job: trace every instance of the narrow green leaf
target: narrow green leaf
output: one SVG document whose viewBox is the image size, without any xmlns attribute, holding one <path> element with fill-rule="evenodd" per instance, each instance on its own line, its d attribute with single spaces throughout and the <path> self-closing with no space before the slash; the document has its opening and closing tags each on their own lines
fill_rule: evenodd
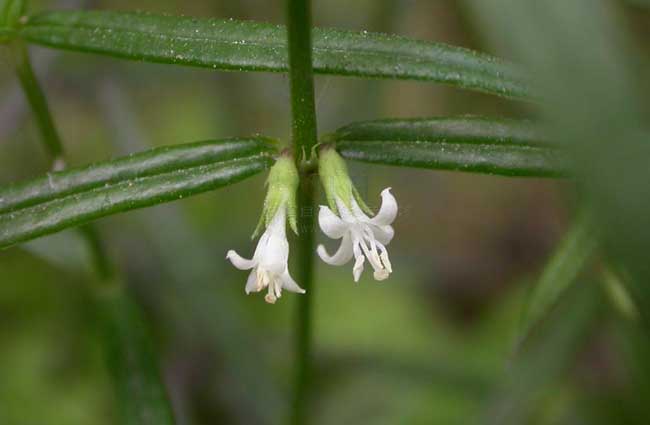
<svg viewBox="0 0 650 425">
<path fill-rule="evenodd" d="M 468 2 L 475 11 L 475 16 L 484 22 L 486 29 L 495 34 L 495 42 L 512 48 L 510 53 L 526 63 L 543 98 L 539 115 L 546 124 L 546 130 L 562 143 L 571 157 L 572 173 L 592 205 L 608 255 L 628 270 L 632 277 L 623 281 L 638 308 L 644 326 L 650 336 L 650 262 L 648 258 L 650 235 L 648 220 L 650 216 L 650 168 L 648 164 L 650 153 L 648 111 L 650 107 L 646 74 L 642 73 L 645 57 L 637 51 L 637 40 L 618 3 L 607 0 L 542 1 L 538 0 L 473 0 Z"/>
<path fill-rule="evenodd" d="M 385 120 L 357 123 L 339 129 L 332 137 L 341 155 L 347 158 L 371 163 L 433 169 L 462 171 L 510 176 L 555 177 L 565 176 L 565 162 L 559 149 L 543 142 L 530 123 L 511 120 L 493 120 L 477 117 L 461 117 L 400 120 Z"/>
<path fill-rule="evenodd" d="M 591 216 L 587 211 L 582 211 L 578 216 L 573 224 L 545 267 L 531 295 L 528 306 L 524 315 L 521 336 L 525 337 L 529 331 L 541 321 L 557 303 L 558 299 L 563 295 L 572 284 L 576 282 L 580 272 L 584 269 L 586 264 L 592 257 L 598 245 L 598 233 Z"/>
<path fill-rule="evenodd" d="M 288 57 L 286 29 L 281 26 L 262 23 L 154 15 L 150 14 L 101 11 L 62 11 L 42 13 L 31 17 L 21 30 L 20 35 L 30 42 L 58 48 L 109 55 L 128 59 L 206 67 L 225 70 L 286 72 Z M 513 66 L 491 56 L 466 49 L 442 44 L 412 40 L 407 38 L 367 32 L 353 32 L 329 29 L 313 29 L 313 66 L 316 73 L 378 78 L 428 80 L 513 98 L 528 97 L 528 90 Z"/>
<path fill-rule="evenodd" d="M 537 333 L 520 347 L 504 370 L 503 379 L 493 390 L 483 412 L 475 423 L 482 425 L 503 425 L 533 423 L 534 414 L 539 412 L 541 402 L 545 393 L 549 391 L 578 360 L 581 351 L 596 325 L 603 303 L 603 297 L 599 286 L 593 282 L 586 281 L 572 287 Z"/>
<path fill-rule="evenodd" d="M 138 307 L 124 291 L 121 285 L 117 285 L 114 289 L 98 297 L 98 308 L 104 348 L 109 370 L 113 378 L 121 419 L 120 423 L 127 425 L 174 425 L 174 419 L 164 386 L 160 377 L 155 352 L 149 331 Z"/>
<path fill-rule="evenodd" d="M 272 162 L 271 154 L 272 150 L 264 138 L 204 142 L 159 148 L 116 160 L 95 164 L 88 167 L 53 173 L 38 179 L 0 190 L 0 200 L 3 206 L 0 212 L 0 248 L 58 231 L 68 227 L 76 226 L 104 216 L 175 200 L 234 183 L 268 168 Z"/>
</svg>

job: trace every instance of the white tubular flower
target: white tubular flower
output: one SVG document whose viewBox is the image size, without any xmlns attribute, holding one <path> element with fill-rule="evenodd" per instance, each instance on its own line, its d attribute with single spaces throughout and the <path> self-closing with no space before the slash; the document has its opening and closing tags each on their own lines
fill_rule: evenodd
<svg viewBox="0 0 650 425">
<path fill-rule="evenodd" d="M 252 292 L 259 292 L 268 287 L 268 292 L 265 298 L 266 302 L 273 304 L 280 298 L 283 289 L 302 294 L 306 292 L 291 278 L 288 269 L 289 245 L 286 234 L 286 225 L 287 217 L 295 232 L 295 194 L 298 178 L 293 161 L 290 157 L 282 156 L 272 168 L 267 182 L 269 187 L 265 201 L 264 209 L 256 232 L 265 227 L 265 230 L 259 240 L 252 259 L 246 259 L 242 257 L 233 250 L 228 251 L 226 257 L 236 267 L 241 270 L 251 270 L 245 288 L 246 295 Z"/>
<path fill-rule="evenodd" d="M 268 292 L 265 298 L 266 302 L 273 304 L 281 297 L 282 289 L 301 294 L 306 292 L 293 279 L 289 274 L 288 267 L 289 246 L 286 235 L 285 228 L 286 213 L 284 206 L 279 208 L 274 218 L 260 238 L 252 259 L 246 259 L 242 257 L 233 250 L 229 250 L 226 257 L 236 267 L 241 270 L 252 270 L 248 278 L 245 289 L 246 294 L 253 292 L 259 292 L 268 287 Z"/>
<path fill-rule="evenodd" d="M 378 213 L 372 219 L 365 211 L 369 211 L 352 185 L 343 161 L 333 149 L 327 148 L 321 152 L 320 171 L 331 208 L 321 205 L 319 213 L 319 224 L 323 232 L 332 239 L 342 239 L 340 246 L 334 255 L 329 255 L 323 245 L 318 246 L 317 253 L 324 262 L 335 266 L 347 264 L 354 256 L 353 277 L 357 283 L 364 268 L 366 258 L 374 270 L 373 277 L 379 281 L 387 279 L 392 272 L 392 268 L 386 247 L 395 235 L 391 224 L 396 218 L 398 210 L 397 202 L 388 187 L 381 192 L 382 204 Z"/>
</svg>

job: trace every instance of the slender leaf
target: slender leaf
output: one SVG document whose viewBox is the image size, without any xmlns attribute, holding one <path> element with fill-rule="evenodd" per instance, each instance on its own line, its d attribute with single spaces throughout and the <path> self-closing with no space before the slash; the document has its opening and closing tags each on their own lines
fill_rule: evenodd
<svg viewBox="0 0 650 425">
<path fill-rule="evenodd" d="M 642 73 L 645 60 L 636 47 L 636 40 L 621 12 L 619 3 L 606 0 L 543 1 L 538 0 L 467 0 L 477 16 L 495 36 L 497 43 L 512 47 L 511 53 L 520 58 L 535 73 L 531 77 L 544 95 L 540 117 L 546 124 L 546 130 L 565 146 L 571 158 L 572 171 L 594 208 L 594 215 L 602 230 L 603 242 L 609 256 L 619 261 L 633 277 L 623 281 L 638 308 L 646 330 L 650 334 L 650 264 L 648 258 L 650 235 L 648 220 L 650 216 L 650 168 L 647 163 L 650 156 L 648 113 L 650 109 L 647 79 Z M 508 10 L 507 17 L 502 10 Z"/>
<path fill-rule="evenodd" d="M 502 381 L 494 388 L 482 415 L 476 423 L 483 425 L 501 425 L 531 423 L 545 392 L 562 377 L 578 359 L 580 351 L 584 349 L 584 345 L 596 325 L 603 303 L 603 299 L 600 287 L 592 282 L 585 282 L 572 287 L 537 333 L 521 347 L 505 370 Z"/>
<path fill-rule="evenodd" d="M 576 282 L 579 275 L 593 254 L 598 244 L 597 230 L 590 214 L 586 211 L 582 211 L 554 253 L 544 269 L 532 293 L 524 319 L 521 335 L 523 337 L 541 320 L 548 314 L 552 307 L 556 305 L 559 298 Z"/>
<path fill-rule="evenodd" d="M 153 149 L 142 153 L 82 168 L 53 173 L 26 183 L 0 190 L 0 199 L 3 205 L 0 215 L 0 248 L 58 231 L 68 227 L 79 225 L 104 216 L 175 200 L 234 183 L 259 172 L 268 167 L 272 161 L 271 150 L 265 139 L 257 138 L 206 142 Z"/>
<path fill-rule="evenodd" d="M 101 11 L 60 11 L 43 13 L 30 17 L 19 33 L 27 41 L 57 48 L 109 55 L 128 59 L 206 67 L 225 70 L 286 72 L 288 68 L 287 34 L 284 27 L 270 24 L 229 20 L 201 19 L 148 14 Z M 428 80 L 513 98 L 525 98 L 529 91 L 513 66 L 491 56 L 462 48 L 375 33 L 345 31 L 330 29 L 313 29 L 313 68 L 318 73 L 378 78 Z"/>
<path fill-rule="evenodd" d="M 127 425 L 174 425 L 174 420 L 165 389 L 160 377 L 155 352 L 149 331 L 138 307 L 119 284 L 117 287 L 98 297 L 98 310 L 100 314 L 100 325 L 105 343 L 101 345 L 105 350 L 109 370 L 113 378 L 121 419 L 120 423 Z"/>
<path fill-rule="evenodd" d="M 542 142 L 530 123 L 511 120 L 493 120 L 476 117 L 386 120 L 357 123 L 339 129 L 332 137 L 341 155 L 347 158 L 371 163 L 433 169 L 453 170 L 511 176 L 557 177 L 565 176 L 565 166 L 561 151 L 557 148 Z"/>
</svg>

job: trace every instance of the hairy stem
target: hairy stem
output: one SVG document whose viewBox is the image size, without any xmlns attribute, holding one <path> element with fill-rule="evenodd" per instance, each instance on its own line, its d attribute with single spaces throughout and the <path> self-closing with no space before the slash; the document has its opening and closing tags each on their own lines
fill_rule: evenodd
<svg viewBox="0 0 650 425">
<path fill-rule="evenodd" d="M 314 293 L 313 282 L 314 224 L 315 186 L 312 180 L 313 175 L 302 162 L 310 159 L 311 152 L 316 143 L 317 137 L 311 45 L 311 17 L 309 0 L 288 0 L 288 19 L 289 73 L 291 96 L 292 124 L 292 136 L 295 156 L 301 171 L 301 181 L 298 198 L 300 239 L 298 245 L 298 280 L 307 293 L 299 297 L 297 309 L 295 343 L 296 362 L 291 417 L 291 424 L 302 425 L 307 423 L 307 414 L 310 397 L 312 360 L 311 352 L 312 342 L 312 309 Z"/>
</svg>

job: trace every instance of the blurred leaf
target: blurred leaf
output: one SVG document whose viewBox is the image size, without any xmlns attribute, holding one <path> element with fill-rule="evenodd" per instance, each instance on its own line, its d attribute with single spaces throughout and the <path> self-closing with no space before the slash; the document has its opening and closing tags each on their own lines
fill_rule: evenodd
<svg viewBox="0 0 650 425">
<path fill-rule="evenodd" d="M 21 245 L 21 248 L 33 255 L 38 257 L 56 267 L 77 273 L 83 273 L 90 274 L 92 261 L 86 242 L 78 232 L 64 232 L 59 233 L 27 242 Z"/>
<path fill-rule="evenodd" d="M 452 170 L 513 176 L 557 177 L 565 175 L 564 159 L 559 149 L 541 141 L 530 123 L 511 120 L 494 120 L 476 117 L 385 120 L 357 123 L 339 129 L 332 137 L 342 155 L 346 158 L 372 163 L 432 169 Z"/>
<path fill-rule="evenodd" d="M 531 412 L 543 394 L 572 364 L 594 326 L 602 301 L 600 286 L 583 281 L 583 284 L 572 287 L 567 295 L 536 334 L 525 343 L 505 372 L 502 382 L 496 389 L 478 423 L 482 425 L 497 425 L 529 423 Z"/>
<path fill-rule="evenodd" d="M 3 0 L 0 4 L 0 27 L 6 27 L 11 28 L 15 26 L 19 19 L 25 11 L 25 0 Z"/>
<path fill-rule="evenodd" d="M 530 298 L 528 307 L 525 313 L 521 334 L 522 338 L 545 317 L 556 304 L 558 300 L 576 280 L 593 254 L 598 245 L 597 230 L 589 213 L 584 209 L 578 216 L 573 224 L 545 267 L 536 285 Z"/>
<path fill-rule="evenodd" d="M 604 267 L 601 273 L 602 282 L 607 293 L 615 309 L 624 317 L 632 321 L 638 320 L 640 315 L 637 307 L 623 283 L 623 279 L 630 279 L 629 274 L 615 265 L 610 264 L 609 267 Z"/>
<path fill-rule="evenodd" d="M 66 171 L 51 173 L 44 177 L 5 188 L 0 190 L 0 248 L 79 225 L 104 216 L 179 199 L 240 181 L 267 168 L 272 161 L 270 154 L 272 150 L 266 139 L 254 138 L 202 142 L 154 149 L 126 157 Z"/>
<path fill-rule="evenodd" d="M 650 216 L 650 139 L 648 94 L 643 71 L 645 62 L 635 45 L 617 2 L 603 0 L 545 1 L 469 0 L 476 10 L 477 19 L 484 20 L 489 33 L 497 36 L 497 43 L 505 43 L 535 72 L 534 83 L 544 95 L 543 111 L 548 130 L 554 139 L 565 144 L 571 156 L 575 175 L 593 207 L 595 219 L 602 230 L 604 244 L 611 256 L 621 262 L 634 278 L 624 281 L 643 318 L 646 328 L 650 331 L 650 264 L 648 257 L 650 245 L 650 228 L 647 221 Z M 507 16 L 500 11 L 508 9 Z"/>
<path fill-rule="evenodd" d="M 137 306 L 119 286 L 98 297 L 98 307 L 101 314 L 100 323 L 104 338 L 104 344 L 109 370 L 112 375 L 122 419 L 121 423 L 127 425 L 172 425 L 174 421 L 164 386 L 160 378 L 155 352 L 148 329 Z"/>
<path fill-rule="evenodd" d="M 286 72 L 288 55 L 286 31 L 284 27 L 263 23 L 229 20 L 202 19 L 148 14 L 101 11 L 64 11 L 42 13 L 31 17 L 19 33 L 28 41 L 52 47 L 114 56 L 129 59 L 197 66 L 239 71 L 263 71 Z M 364 32 L 360 33 L 329 29 L 313 29 L 313 70 L 318 73 L 377 78 L 428 80 L 513 98 L 528 97 L 528 90 L 513 66 L 491 56 L 462 48 L 436 43 L 418 41 L 396 36 Z"/>
</svg>

